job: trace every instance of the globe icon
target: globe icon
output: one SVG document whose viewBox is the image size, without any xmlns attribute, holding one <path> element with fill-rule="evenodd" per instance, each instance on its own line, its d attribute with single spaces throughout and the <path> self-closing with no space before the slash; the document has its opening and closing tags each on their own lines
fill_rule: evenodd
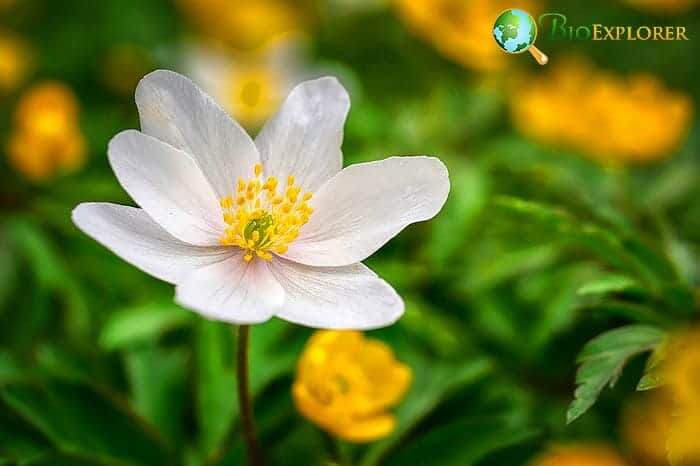
<svg viewBox="0 0 700 466">
<path fill-rule="evenodd" d="M 496 42 L 501 49 L 506 52 L 512 54 L 522 53 L 528 50 L 532 54 L 539 63 L 543 65 L 547 63 L 548 59 L 546 55 L 537 49 L 534 45 L 537 35 L 537 26 L 535 21 L 529 13 L 520 9 L 508 9 L 500 14 L 497 18 L 494 25 L 493 34 Z"/>
</svg>

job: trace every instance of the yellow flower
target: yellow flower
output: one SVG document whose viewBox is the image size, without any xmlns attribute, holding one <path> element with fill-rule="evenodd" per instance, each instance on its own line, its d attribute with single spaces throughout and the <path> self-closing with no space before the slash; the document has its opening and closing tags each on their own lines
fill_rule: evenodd
<svg viewBox="0 0 700 466">
<path fill-rule="evenodd" d="M 700 413 L 700 327 L 678 336 L 670 344 L 667 357 L 668 361 L 665 376 L 668 383 L 668 388 L 674 399 L 680 406 L 697 408 Z M 698 434 L 700 434 L 700 425 L 698 425 Z"/>
<path fill-rule="evenodd" d="M 654 161 L 667 156 L 681 143 L 687 134 L 692 112 L 692 104 L 688 96 L 670 91 L 656 78 L 649 75 L 639 74 L 624 78 L 594 68 L 591 64 L 576 60 L 562 61 L 551 67 L 547 73 L 520 83 L 511 98 L 511 110 L 513 122 L 521 132 L 530 137 L 548 144 L 577 150 L 603 163 L 613 165 Z"/>
<path fill-rule="evenodd" d="M 505 10 L 514 6 L 512 2 L 504 0 L 394 0 L 399 15 L 403 20 L 415 33 L 431 43 L 440 53 L 462 65 L 480 71 L 492 71 L 502 69 L 509 63 L 516 63 L 515 59 L 506 55 L 497 45 L 492 34 L 493 26 L 497 16 Z M 539 11 L 539 0 L 525 0 L 518 2 L 517 6 L 533 14 Z"/>
<path fill-rule="evenodd" d="M 303 36 L 289 35 L 272 42 L 251 54 L 233 54 L 222 48 L 202 46 L 192 46 L 187 50 L 185 60 L 188 72 L 197 83 L 225 107 L 229 113 L 246 128 L 257 129 L 277 110 L 283 98 L 302 78 L 301 58 L 304 46 Z"/>
<path fill-rule="evenodd" d="M 643 404 L 633 406 L 627 411 L 623 426 L 625 435 L 631 447 L 641 458 L 649 460 L 651 464 L 667 464 L 666 457 L 675 465 L 688 466 L 700 464 L 700 389 L 700 327 L 677 335 L 670 341 L 665 352 L 665 361 L 659 373 L 666 384 L 652 393 Z"/>
<path fill-rule="evenodd" d="M 31 60 L 28 46 L 23 42 L 17 38 L 6 34 L 0 34 L 0 95 L 10 92 L 20 85 L 28 73 L 31 65 Z"/>
<path fill-rule="evenodd" d="M 71 171 L 80 166 L 84 160 L 85 148 L 84 138 L 79 128 L 78 116 L 79 110 L 77 101 L 72 91 L 61 83 L 47 82 L 30 89 L 20 100 L 14 112 L 14 126 L 7 144 L 7 151 L 10 163 L 20 172 L 33 181 L 42 181 L 59 171 Z"/>
<path fill-rule="evenodd" d="M 359 331 L 316 331 L 308 342 L 297 367 L 297 376 L 293 386 L 293 394 L 297 407 L 302 414 L 335 436 L 352 442 L 368 442 L 387 436 L 395 429 L 396 418 L 385 410 L 395 405 L 402 399 L 410 384 L 411 372 L 409 367 L 397 361 L 390 347 L 378 340 L 364 337 Z"/>
<path fill-rule="evenodd" d="M 299 29 L 301 25 L 301 14 L 298 8 L 293 7 L 293 3 L 282 0 L 247 0 L 244 6 L 233 0 L 177 0 L 184 13 L 188 15 L 196 27 L 200 29 L 203 34 L 219 41 L 237 50 L 252 50 L 263 46 L 270 40 L 279 36 Z"/>
<path fill-rule="evenodd" d="M 623 0 L 627 3 L 637 8 L 658 13 L 679 13 L 685 11 L 699 4 L 698 0 Z"/>
<path fill-rule="evenodd" d="M 666 463 L 667 455 L 666 445 L 670 432 L 673 407 L 672 401 L 665 390 L 657 390 L 650 395 L 643 398 L 637 398 L 627 405 L 623 413 L 622 422 L 622 433 L 632 453 L 642 464 L 661 465 Z"/>
<path fill-rule="evenodd" d="M 698 406 L 679 409 L 679 412 L 673 418 L 667 444 L 668 456 L 671 464 L 679 466 L 697 466 L 700 462 L 700 419 L 700 410 Z"/>
<path fill-rule="evenodd" d="M 15 6 L 16 2 L 16 0 L 0 0 L 0 12 L 5 12 L 9 10 Z"/>
<path fill-rule="evenodd" d="M 608 447 L 600 445 L 571 445 L 555 447 L 538 458 L 533 462 L 533 466 L 627 466 L 625 460 L 614 450 Z"/>
</svg>

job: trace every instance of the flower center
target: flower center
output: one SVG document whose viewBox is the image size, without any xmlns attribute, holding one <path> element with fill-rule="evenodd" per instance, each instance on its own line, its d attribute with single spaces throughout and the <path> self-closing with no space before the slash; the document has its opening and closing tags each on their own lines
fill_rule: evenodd
<svg viewBox="0 0 700 466">
<path fill-rule="evenodd" d="M 220 239 L 222 245 L 237 246 L 245 250 L 244 261 L 249 262 L 256 256 L 266 260 L 272 260 L 272 252 L 282 254 L 286 252 L 289 244 L 297 238 L 301 227 L 308 222 L 313 210 L 307 203 L 313 195 L 309 191 L 300 197 L 301 187 L 295 185 L 293 176 L 288 177 L 285 187 L 279 186 L 276 177 L 269 177 L 262 181 L 261 176 L 263 168 L 259 163 L 255 167 L 255 176 L 247 182 L 239 178 L 236 194 L 224 197 L 220 202 L 226 227 L 224 234 Z"/>
</svg>

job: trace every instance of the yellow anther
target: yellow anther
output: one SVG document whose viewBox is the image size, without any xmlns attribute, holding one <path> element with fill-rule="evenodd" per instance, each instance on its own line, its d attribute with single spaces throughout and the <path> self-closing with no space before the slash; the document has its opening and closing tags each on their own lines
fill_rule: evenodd
<svg viewBox="0 0 700 466">
<path fill-rule="evenodd" d="M 254 178 L 247 181 L 239 178 L 236 193 L 222 198 L 220 202 L 226 227 L 220 243 L 226 246 L 235 246 L 244 250 L 244 260 L 249 263 L 256 257 L 269 261 L 273 259 L 273 254 L 283 254 L 287 252 L 290 244 L 299 236 L 299 231 L 308 221 L 313 209 L 305 203 L 313 197 L 309 191 L 301 196 L 301 187 L 294 185 L 295 181 L 293 176 L 287 177 L 287 184 L 278 190 L 278 179 L 272 176 L 262 180 L 263 164 L 255 164 L 254 169 Z"/>
<path fill-rule="evenodd" d="M 271 177 L 267 179 L 266 183 L 265 183 L 268 189 L 272 191 L 276 190 L 276 189 L 278 182 L 276 178 L 275 177 Z"/>
</svg>

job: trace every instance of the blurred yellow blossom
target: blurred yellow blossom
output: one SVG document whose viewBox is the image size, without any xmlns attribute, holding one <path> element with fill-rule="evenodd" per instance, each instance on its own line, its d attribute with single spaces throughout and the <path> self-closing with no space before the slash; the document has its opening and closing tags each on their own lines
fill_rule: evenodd
<svg viewBox="0 0 700 466">
<path fill-rule="evenodd" d="M 345 331 L 323 330 L 315 333 L 308 342 L 298 364 L 296 379 L 293 386 L 293 395 L 297 407 L 302 414 L 335 436 L 352 442 L 366 442 L 376 440 L 389 435 L 395 428 L 395 417 L 386 411 L 401 400 L 409 387 L 412 375 L 409 367 L 396 360 L 390 347 L 378 340 L 364 337 L 359 331 Z"/>
<path fill-rule="evenodd" d="M 696 406 L 690 406 L 680 407 L 673 417 L 668 439 L 667 444 L 668 457 L 671 463 L 675 466 L 700 466 L 700 407 Z"/>
<path fill-rule="evenodd" d="M 292 87 L 308 77 L 304 75 L 301 64 L 303 52 L 303 36 L 289 35 L 275 41 L 253 54 L 232 54 L 226 49 L 202 45 L 189 47 L 186 53 L 185 64 L 188 74 L 197 83 L 229 112 L 238 121 L 245 127 L 251 129 L 259 128 L 277 109 Z"/>
<path fill-rule="evenodd" d="M 29 47 L 20 39 L 11 35 L 4 33 L 0 33 L 0 95 L 10 92 L 20 85 L 28 73 L 30 68 L 31 62 Z"/>
<path fill-rule="evenodd" d="M 654 161 L 669 156 L 685 138 L 691 121 L 692 105 L 688 96 L 668 90 L 661 81 L 650 75 L 638 74 L 623 78 L 599 69 L 588 63 L 577 60 L 561 60 L 544 74 L 519 83 L 511 98 L 511 110 L 513 122 L 522 133 L 539 141 L 580 151 L 602 163 L 613 165 Z"/>
<path fill-rule="evenodd" d="M 666 367 L 663 373 L 667 383 L 666 387 L 674 402 L 674 406 L 672 411 L 671 424 L 667 446 L 669 457 L 674 465 L 685 466 L 700 465 L 700 326 L 674 337 L 669 344 Z"/>
<path fill-rule="evenodd" d="M 394 0 L 400 17 L 415 33 L 430 42 L 440 53 L 462 65 L 480 71 L 492 71 L 502 69 L 509 63 L 518 61 L 513 57 L 509 57 L 497 46 L 492 33 L 495 20 L 503 11 L 514 6 L 512 2 L 504 0 Z M 540 10 L 539 2 L 535 0 L 518 1 L 517 7 L 534 14 Z"/>
<path fill-rule="evenodd" d="M 8 10 L 14 7 L 16 3 L 16 0 L 0 0 L 0 11 L 3 11 Z"/>
<path fill-rule="evenodd" d="M 696 328 L 678 336 L 671 342 L 668 351 L 668 361 L 665 375 L 669 390 L 677 403 L 682 406 L 689 406 L 700 408 L 700 328 Z M 700 425 L 698 425 L 698 434 L 700 434 Z"/>
<path fill-rule="evenodd" d="M 645 10 L 660 13 L 678 13 L 686 11 L 699 4 L 699 0 L 624 0 L 624 2 L 634 7 Z"/>
<path fill-rule="evenodd" d="M 300 29 L 302 24 L 302 13 L 299 7 L 299 2 L 294 2 L 282 0 L 247 0 L 244 6 L 234 0 L 178 0 L 181 10 L 187 15 L 202 34 L 221 42 L 234 49 L 248 51 L 264 46 L 269 41 L 281 35 Z"/>
<path fill-rule="evenodd" d="M 700 383 L 700 327 L 672 337 L 664 352 L 663 367 L 657 370 L 665 385 L 655 390 L 642 401 L 633 403 L 625 413 L 623 420 L 623 432 L 632 449 L 647 465 L 668 465 L 667 457 L 676 466 L 697 466 L 700 462 Z"/>
<path fill-rule="evenodd" d="M 673 409 L 673 403 L 665 390 L 658 390 L 653 393 L 644 397 L 634 399 L 625 408 L 622 418 L 622 434 L 639 466 L 644 465 L 654 466 L 666 464 L 667 460 L 666 446 L 671 426 L 671 413 Z"/>
<path fill-rule="evenodd" d="M 600 445 L 585 445 L 556 446 L 551 449 L 533 462 L 531 466 L 627 466 L 625 460 L 614 450 L 608 447 Z"/>
<path fill-rule="evenodd" d="M 7 151 L 10 163 L 20 172 L 32 181 L 42 181 L 59 171 L 71 171 L 80 166 L 84 160 L 85 142 L 79 127 L 79 110 L 77 100 L 71 89 L 60 83 L 54 82 L 45 82 L 29 90 L 18 102 L 14 115 L 14 127 L 7 143 Z"/>
</svg>

